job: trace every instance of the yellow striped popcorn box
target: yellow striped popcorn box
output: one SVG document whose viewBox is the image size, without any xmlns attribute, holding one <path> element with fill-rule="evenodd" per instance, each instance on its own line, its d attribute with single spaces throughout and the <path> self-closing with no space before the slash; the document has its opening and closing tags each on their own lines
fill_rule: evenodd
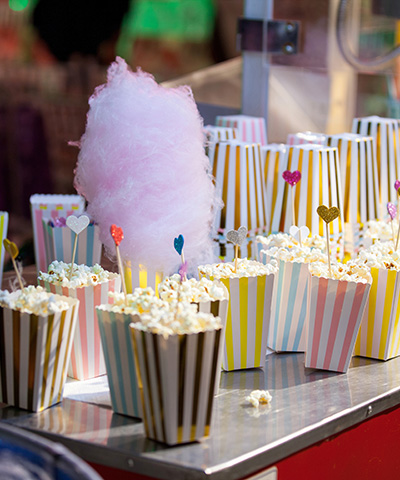
<svg viewBox="0 0 400 480">
<path fill-rule="evenodd" d="M 310 144 L 326 145 L 326 134 L 320 133 L 316 133 L 308 131 L 303 132 L 291 133 L 287 134 L 287 139 L 286 143 L 291 146 L 295 145 Z"/>
<path fill-rule="evenodd" d="M 71 359 L 68 370 L 68 375 L 79 380 L 84 380 L 106 374 L 106 370 L 98 323 L 95 309 L 97 305 L 110 303 L 109 292 L 120 291 L 121 280 L 119 274 L 108 272 L 108 280 L 94 285 L 89 285 L 75 288 L 54 284 L 46 280 L 38 280 L 39 284 L 47 290 L 47 291 L 78 299 L 80 302 L 78 316 L 78 324 L 74 335 Z"/>
<path fill-rule="evenodd" d="M 307 307 L 308 313 L 308 329 L 305 362 L 305 367 L 334 371 L 343 373 L 347 372 L 354 349 L 363 314 L 368 300 L 371 284 L 366 283 L 346 281 L 329 278 L 317 277 L 311 274 Z"/>
<path fill-rule="evenodd" d="M 400 313 L 400 273 L 395 270 L 391 270 L 371 267 L 372 283 L 370 294 L 362 320 L 360 330 L 356 341 L 355 354 L 361 356 L 383 360 L 387 360 L 400 355 L 400 325 L 399 321 Z"/>
<path fill-rule="evenodd" d="M 134 356 L 133 347 L 129 325 L 138 319 L 138 315 L 134 315 L 123 313 L 109 311 L 107 304 L 96 308 L 101 339 L 104 355 L 112 407 L 113 411 L 117 413 L 133 417 L 142 418 L 142 406 L 140 401 L 136 371 L 134 361 Z"/>
<path fill-rule="evenodd" d="M 279 183 L 276 202 L 271 222 L 271 233 L 288 232 L 291 225 L 301 226 L 306 225 L 312 234 L 323 236 L 325 232 L 325 225 L 323 220 L 315 213 L 318 206 L 322 204 L 329 206 L 337 206 L 340 211 L 340 216 L 329 224 L 331 251 L 333 255 L 339 259 L 343 258 L 344 229 L 342 191 L 338 154 L 337 148 L 331 148 L 310 144 L 289 147 L 287 151 L 284 170 L 295 171 L 301 171 L 301 181 L 296 185 L 294 194 L 295 212 L 295 219 L 293 219 L 292 206 L 290 195 L 290 186 L 283 180 Z"/>
<path fill-rule="evenodd" d="M 245 226 L 248 231 L 247 241 L 242 244 L 239 253 L 240 257 L 253 257 L 256 253 L 255 236 L 266 233 L 268 223 L 264 171 L 259 144 L 247 143 L 236 141 L 228 141 L 216 143 L 213 170 L 213 175 L 215 179 L 217 188 L 221 193 L 224 206 L 217 214 L 215 226 L 218 234 L 217 243 L 219 250 L 218 256 L 225 257 L 230 261 L 234 256 L 234 245 L 226 240 L 226 233 L 233 229 L 237 230 L 241 226 Z"/>
<path fill-rule="evenodd" d="M 271 309 L 271 301 L 275 274 L 248 277 L 221 279 L 229 291 L 229 305 L 225 333 L 225 343 L 223 359 L 223 369 L 228 371 L 232 370 L 262 367 L 265 361 Z"/>
<path fill-rule="evenodd" d="M 348 133 L 327 136 L 327 145 L 338 149 L 340 169 L 341 183 L 343 190 L 343 218 L 348 236 L 348 241 L 344 248 L 352 254 L 358 251 L 366 224 L 369 220 L 374 220 L 380 217 L 379 200 L 379 194 L 378 171 L 373 137 Z"/>
<path fill-rule="evenodd" d="M 210 160 L 211 166 L 212 166 L 214 160 L 215 146 L 216 142 L 222 141 L 233 140 L 238 139 L 238 134 L 237 129 L 229 127 L 222 127 L 207 125 L 204 129 L 206 137 L 206 153 Z"/>
<path fill-rule="evenodd" d="M 30 197 L 31 212 L 33 229 L 34 247 L 37 271 L 45 271 L 47 267 L 45 243 L 42 220 L 49 220 L 61 217 L 66 217 L 70 215 L 78 215 L 84 212 L 85 203 L 84 198 L 78 195 L 58 195 L 36 194 Z"/>
<path fill-rule="evenodd" d="M 204 437 L 209 436 L 215 387 L 217 379 L 219 351 L 222 346 L 222 329 L 216 329 L 198 333 L 186 334 L 173 334 L 165 337 L 161 334 L 147 332 L 137 329 L 134 323 L 130 325 L 135 357 L 135 362 L 143 408 L 143 418 L 146 436 L 152 439 L 171 445 L 196 441 Z"/>
<path fill-rule="evenodd" d="M 352 132 L 375 138 L 374 145 L 376 156 L 378 175 L 378 181 L 380 193 L 380 210 L 379 218 L 382 218 L 386 211 L 386 205 L 388 202 L 397 203 L 397 193 L 394 187 L 396 181 L 400 175 L 400 154 L 399 127 L 397 119 L 385 118 L 377 116 L 369 116 L 371 117 L 353 118 Z"/>
<path fill-rule="evenodd" d="M 124 263 L 124 276 L 127 293 L 132 293 L 135 288 L 142 288 L 151 287 L 158 295 L 158 286 L 163 279 L 164 276 L 163 272 L 158 271 L 155 269 L 151 268 L 141 265 L 139 267 L 135 267 L 131 265 L 130 261 Z"/>
<path fill-rule="evenodd" d="M 266 191 L 266 202 L 267 214 L 266 212 L 267 219 L 271 219 L 274 210 L 277 197 L 277 193 L 279 184 L 282 180 L 282 174 L 285 169 L 285 159 L 288 146 L 284 144 L 270 144 L 261 147 L 261 155 L 264 168 L 264 179 Z"/>
<path fill-rule="evenodd" d="M 36 412 L 41 411 L 61 401 L 69 363 L 74 333 L 77 322 L 79 300 L 63 297 L 56 295 L 54 301 L 62 300 L 68 304 L 68 309 L 44 316 L 32 314 L 15 310 L 5 307 L 0 307 L 0 350 L 1 402 L 21 408 Z M 15 291 L 10 297 L 19 295 L 20 291 Z"/>
<path fill-rule="evenodd" d="M 7 237 L 8 225 L 8 218 L 9 220 L 8 212 L 0 212 L 0 239 L 1 243 L 0 250 L 0 287 L 2 283 L 2 279 L 4 263 L 5 249 L 4 250 L 3 240 Z"/>
<path fill-rule="evenodd" d="M 264 118 L 245 115 L 229 115 L 227 116 L 217 116 L 216 121 L 216 125 L 222 127 L 229 127 L 237 129 L 238 133 L 238 139 L 245 142 L 258 143 L 264 145 L 268 144 L 267 139 L 266 123 Z"/>
<path fill-rule="evenodd" d="M 67 263 L 71 263 L 75 237 L 75 233 L 67 227 L 52 226 L 47 220 L 42 220 L 43 229 L 46 253 L 46 262 L 48 266 L 52 261 L 57 260 Z M 90 266 L 100 263 L 101 257 L 102 245 L 99 238 L 99 226 L 91 224 L 78 235 L 75 263 Z"/>
</svg>

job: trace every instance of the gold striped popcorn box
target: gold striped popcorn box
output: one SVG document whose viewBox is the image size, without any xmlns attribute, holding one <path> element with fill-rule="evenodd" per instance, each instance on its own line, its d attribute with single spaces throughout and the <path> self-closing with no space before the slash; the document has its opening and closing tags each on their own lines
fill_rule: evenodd
<svg viewBox="0 0 400 480">
<path fill-rule="evenodd" d="M 369 116 L 371 117 L 353 118 L 352 132 L 373 137 L 376 156 L 378 175 L 378 183 L 380 191 L 380 209 L 379 219 L 386 213 L 386 205 L 388 202 L 397 203 L 397 193 L 394 187 L 396 181 L 400 175 L 400 156 L 399 125 L 397 119 L 385 118 L 377 116 Z"/>
<path fill-rule="evenodd" d="M 131 330 L 139 387 L 143 408 L 143 418 L 146 436 L 152 439 L 171 445 L 193 442 L 209 435 L 214 397 L 219 367 L 218 361 L 219 351 L 222 347 L 222 329 L 190 334 L 175 334 L 165 337 L 161 334 L 141 331 L 132 323 Z"/>
<path fill-rule="evenodd" d="M 286 141 L 287 145 L 291 146 L 295 145 L 310 144 L 326 145 L 326 134 L 307 131 L 303 132 L 289 133 Z"/>
<path fill-rule="evenodd" d="M 268 338 L 268 347 L 279 352 L 304 352 L 306 345 L 307 311 L 307 303 L 310 275 L 307 263 L 293 262 L 278 259 L 278 273 L 276 274 L 272 296 L 271 315 Z"/>
<path fill-rule="evenodd" d="M 30 197 L 31 213 L 33 229 L 33 233 L 35 256 L 37 271 L 46 271 L 48 264 L 46 258 L 46 251 L 44 233 L 42 220 L 49 220 L 61 217 L 66 217 L 73 214 L 77 216 L 84 212 L 85 203 L 84 198 L 79 195 L 61 195 L 35 194 Z"/>
<path fill-rule="evenodd" d="M 234 140 L 238 138 L 238 132 L 236 128 L 226 127 L 207 125 L 204 129 L 206 136 L 206 153 L 210 160 L 211 166 L 212 166 L 214 160 L 215 148 L 215 143 L 221 141 Z"/>
<path fill-rule="evenodd" d="M 47 266 L 55 260 L 62 261 L 66 263 L 71 263 L 75 237 L 75 233 L 67 227 L 58 227 L 50 225 L 47 220 L 42 220 L 44 238 L 46 253 L 46 260 Z M 99 238 L 99 226 L 91 224 L 78 235 L 75 263 L 90 266 L 100 263 L 101 259 L 102 244 Z"/>
<path fill-rule="evenodd" d="M 331 254 L 340 259 L 343 258 L 344 228 L 342 190 L 338 153 L 337 148 L 331 148 L 310 144 L 288 147 L 284 170 L 293 171 L 297 170 L 301 172 L 301 181 L 294 187 L 295 219 L 293 219 L 291 193 L 291 187 L 282 178 L 278 188 L 277 197 L 271 223 L 271 233 L 288 232 L 291 225 L 301 226 L 306 225 L 310 230 L 310 234 L 325 235 L 325 223 L 316 213 L 317 206 L 323 204 L 328 207 L 335 206 L 339 208 L 340 216 L 329 224 L 331 248 Z"/>
<path fill-rule="evenodd" d="M 216 125 L 220 127 L 229 127 L 237 129 L 238 133 L 238 139 L 245 142 L 256 143 L 263 145 L 267 145 L 267 134 L 265 118 L 245 115 L 239 115 L 217 116 L 216 119 Z"/>
<path fill-rule="evenodd" d="M 163 272 L 157 270 L 153 268 L 147 267 L 143 265 L 136 266 L 132 266 L 131 262 L 129 261 L 124 263 L 124 276 L 127 293 L 131 293 L 137 288 L 142 288 L 151 287 L 158 295 L 158 286 L 162 281 L 164 276 Z"/>
<path fill-rule="evenodd" d="M 264 179 L 266 192 L 266 210 L 267 208 L 266 216 L 269 221 L 272 217 L 272 214 L 274 210 L 277 197 L 277 193 L 279 184 L 282 180 L 282 174 L 285 168 L 285 163 L 286 153 L 288 146 L 284 144 L 270 144 L 261 147 L 261 156 L 264 169 Z"/>
<path fill-rule="evenodd" d="M 223 369 L 227 371 L 242 369 L 262 367 L 265 361 L 271 309 L 272 294 L 275 274 L 248 277 L 220 279 L 229 290 L 229 302 L 225 332 L 225 341 L 223 357 Z"/>
<path fill-rule="evenodd" d="M 5 212 L 1 211 L 0 214 L 0 239 L 1 243 L 0 250 L 0 286 L 1 288 L 4 263 L 5 251 L 3 243 L 3 241 L 7 236 L 8 227 L 8 223 L 9 217 L 8 212 Z"/>
<path fill-rule="evenodd" d="M 55 299 L 66 301 L 70 307 L 66 310 L 45 316 L 26 313 L 0 306 L 0 348 L 1 402 L 24 409 L 37 412 L 45 409 L 61 401 L 70 358 L 74 332 L 77 322 L 79 301 L 71 298 L 61 297 L 57 295 Z M 11 294 L 17 296 L 21 291 L 17 291 Z"/>
<path fill-rule="evenodd" d="M 343 373 L 347 372 L 354 350 L 357 336 L 372 284 L 343 281 L 329 278 L 310 276 L 309 291 L 307 307 L 308 315 L 308 328 L 305 361 L 305 367 L 334 371 Z"/>
<path fill-rule="evenodd" d="M 84 380 L 102 375 L 106 373 L 104 358 L 96 312 L 96 306 L 109 303 L 109 292 L 120 292 L 121 280 L 119 274 L 113 273 L 109 273 L 109 280 L 95 285 L 91 285 L 73 288 L 56 285 L 40 279 L 38 281 L 40 285 L 50 292 L 73 298 L 77 298 L 80 301 L 78 315 L 78 322 L 73 341 L 73 346 L 71 356 L 71 361 L 68 368 L 68 375 L 73 378 L 80 380 Z"/>
<path fill-rule="evenodd" d="M 346 236 L 348 231 L 350 244 L 344 247 L 352 254 L 358 250 L 365 229 L 365 225 L 368 221 L 377 219 L 380 215 L 379 206 L 379 194 L 378 171 L 373 137 L 348 133 L 327 136 L 327 145 L 338 149 L 340 169 L 341 183 L 343 190 L 343 218 L 346 229 Z"/>
<path fill-rule="evenodd" d="M 138 316 L 129 314 L 112 312 L 106 304 L 96 307 L 97 315 L 109 386 L 112 408 L 114 412 L 125 415 L 138 418 L 142 418 L 142 407 L 139 394 L 138 383 L 134 361 L 134 356 L 133 347 L 129 325 L 133 322 L 137 321 Z"/>
<path fill-rule="evenodd" d="M 355 354 L 360 356 L 382 360 L 387 360 L 400 355 L 400 325 L 399 321 L 400 313 L 400 273 L 395 270 L 391 270 L 376 268 L 371 268 L 372 282 L 370 294 L 362 320 L 360 330 L 356 341 Z"/>
<path fill-rule="evenodd" d="M 239 250 L 239 257 L 251 257 L 256 255 L 256 244 L 255 239 L 256 235 L 266 233 L 268 224 L 264 172 L 261 156 L 260 145 L 235 141 L 216 143 L 213 170 L 213 175 L 215 179 L 217 189 L 220 193 L 225 206 L 217 214 L 215 224 L 218 235 L 216 242 L 219 249 L 218 256 L 225 257 L 230 260 L 234 258 L 234 245 L 226 240 L 226 233 L 233 229 L 237 230 L 241 226 L 246 226 L 248 230 L 248 237 Z"/>
</svg>

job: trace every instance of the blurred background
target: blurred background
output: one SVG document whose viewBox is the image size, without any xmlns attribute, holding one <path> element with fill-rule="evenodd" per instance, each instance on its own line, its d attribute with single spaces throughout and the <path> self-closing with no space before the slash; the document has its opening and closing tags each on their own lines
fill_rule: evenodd
<svg viewBox="0 0 400 480">
<path fill-rule="evenodd" d="M 371 115 L 400 117 L 400 60 L 393 60 L 378 70 L 367 61 L 383 55 L 400 41 L 399 2 L 392 0 L 354 0 L 347 2 L 346 18 L 341 26 L 337 26 L 337 13 L 342 2 L 338 0 L 115 0 L 0 0 L 0 209 L 10 212 L 9 236 L 20 245 L 27 244 L 26 255 L 30 255 L 31 232 L 29 198 L 32 193 L 75 193 L 72 182 L 78 149 L 67 142 L 79 140 L 84 131 L 88 100 L 95 87 L 105 82 L 107 68 L 118 54 L 134 69 L 139 66 L 167 86 L 190 84 L 206 123 L 211 123 L 217 113 L 238 112 L 267 117 L 268 142 L 284 142 L 288 133 L 307 130 L 331 133 L 348 131 L 353 117 Z M 238 19 L 243 16 L 250 18 L 288 19 L 299 22 L 299 37 L 295 56 L 290 52 L 270 53 L 262 43 L 261 51 L 242 51 L 236 34 Z M 345 31 L 346 42 L 361 61 L 361 65 L 351 65 L 344 58 L 338 43 L 338 27 Z"/>
</svg>

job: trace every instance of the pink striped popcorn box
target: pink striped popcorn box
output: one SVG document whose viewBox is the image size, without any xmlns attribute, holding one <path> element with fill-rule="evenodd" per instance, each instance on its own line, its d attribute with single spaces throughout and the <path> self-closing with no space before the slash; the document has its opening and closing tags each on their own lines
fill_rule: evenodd
<svg viewBox="0 0 400 480">
<path fill-rule="evenodd" d="M 237 129 L 238 134 L 237 138 L 242 141 L 253 143 L 259 143 L 262 145 L 267 145 L 267 135 L 265 118 L 245 115 L 230 115 L 228 116 L 217 116 L 216 121 L 216 125 L 222 127 L 229 127 Z"/>
<path fill-rule="evenodd" d="M 79 380 L 84 380 L 102 375 L 106 373 L 106 369 L 95 307 L 101 304 L 105 304 L 110 303 L 109 292 L 120 291 L 121 281 L 119 274 L 109 272 L 109 281 L 94 285 L 72 288 L 56 285 L 40 279 L 38 280 L 39 284 L 48 291 L 69 297 L 76 298 L 80 301 L 78 315 L 78 322 L 74 337 L 70 363 L 68 370 L 68 375 Z"/>
<path fill-rule="evenodd" d="M 84 198 L 78 195 L 58 195 L 37 194 L 30 196 L 31 213 L 32 219 L 33 233 L 35 256 L 37 271 L 46 271 L 48 266 L 46 258 L 46 253 L 44 233 L 42 220 L 49 220 L 61 217 L 66 217 L 70 215 L 78 215 L 84 212 L 85 203 Z"/>
<path fill-rule="evenodd" d="M 308 329 L 305 362 L 305 367 L 334 371 L 343 373 L 347 372 L 354 349 L 362 318 L 369 296 L 371 284 L 351 282 L 315 276 L 311 275 L 309 287 L 309 292 L 307 305 L 308 321 Z"/>
<path fill-rule="evenodd" d="M 219 360 L 223 337 L 221 328 L 192 334 L 173 334 L 166 337 L 160 334 L 139 330 L 133 322 L 130 326 L 143 411 L 143 418 L 146 436 L 169 445 L 174 445 L 196 441 L 210 434 L 212 407 L 214 400 L 215 385 L 218 378 Z"/>
</svg>

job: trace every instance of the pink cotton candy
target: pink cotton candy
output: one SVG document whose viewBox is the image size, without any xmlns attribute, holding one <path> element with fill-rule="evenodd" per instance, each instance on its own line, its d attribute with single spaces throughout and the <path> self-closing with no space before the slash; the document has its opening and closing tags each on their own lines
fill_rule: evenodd
<svg viewBox="0 0 400 480">
<path fill-rule="evenodd" d="M 189 87 L 167 89 L 157 84 L 152 76 L 141 71 L 131 72 L 123 60 L 119 57 L 109 68 L 107 84 L 97 88 L 89 101 L 90 107 L 87 118 L 86 130 L 80 141 L 80 150 L 75 176 L 75 187 L 88 201 L 88 213 L 99 226 L 101 240 L 111 256 L 115 253 L 115 246 L 110 233 L 110 225 L 115 224 L 123 228 L 124 238 L 120 245 L 120 251 L 124 260 L 130 260 L 133 266 L 144 265 L 148 268 L 155 268 L 169 274 L 177 270 L 181 259 L 174 249 L 174 238 L 182 234 L 185 240 L 184 254 L 191 271 L 195 270 L 198 264 L 213 261 L 213 242 L 211 233 L 215 212 L 221 206 L 209 172 L 209 161 L 204 152 L 203 124 Z"/>
</svg>

